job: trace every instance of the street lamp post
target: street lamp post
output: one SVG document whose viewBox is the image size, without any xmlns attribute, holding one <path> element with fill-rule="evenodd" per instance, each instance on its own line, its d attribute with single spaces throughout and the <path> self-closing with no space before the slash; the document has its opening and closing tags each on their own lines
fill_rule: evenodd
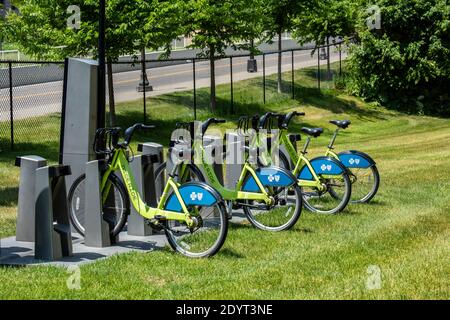
<svg viewBox="0 0 450 320">
<path fill-rule="evenodd" d="M 253 38 L 250 42 L 250 44 L 251 50 L 249 59 L 247 63 L 247 70 L 249 73 L 253 73 L 257 72 L 257 61 L 254 56 L 253 52 L 254 48 L 254 41 Z"/>
<path fill-rule="evenodd" d="M 144 47 L 141 51 L 141 70 L 140 81 L 138 85 L 137 90 L 139 92 L 148 92 L 153 91 L 153 87 L 149 85 L 149 82 L 146 70 L 146 56 L 145 49 Z"/>
</svg>

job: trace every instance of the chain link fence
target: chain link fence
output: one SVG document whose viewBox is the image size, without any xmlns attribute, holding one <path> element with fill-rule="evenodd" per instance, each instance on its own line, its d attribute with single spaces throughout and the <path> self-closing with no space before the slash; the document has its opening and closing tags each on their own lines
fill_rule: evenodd
<svg viewBox="0 0 450 320">
<path fill-rule="evenodd" d="M 0 61 L 0 150 L 19 148 L 25 145 L 43 145 L 49 141 L 58 141 L 59 135 L 62 105 L 64 62 L 53 62 L 23 61 L 18 62 L 10 61 L 6 62 Z"/>
<path fill-rule="evenodd" d="M 250 106 L 269 103 L 290 97 L 296 99 L 302 95 L 302 90 L 320 90 L 334 88 L 334 80 L 341 74 L 342 62 L 346 56 L 346 48 L 338 42 L 330 46 L 329 60 L 334 65 L 329 75 L 327 69 L 327 47 L 318 48 L 310 47 L 285 50 L 281 52 L 281 85 L 278 92 L 278 51 L 268 51 L 252 57 L 249 53 L 229 55 L 215 59 L 215 69 L 217 104 L 217 112 L 229 114 L 244 114 Z M 140 61 L 118 61 L 112 65 L 114 97 L 118 125 L 125 127 L 138 121 L 147 123 L 151 122 L 152 112 L 164 113 L 156 104 L 168 103 L 180 106 L 179 116 L 187 120 L 201 118 L 209 113 L 210 73 L 210 60 L 195 57 L 197 52 L 188 52 L 188 57 L 163 60 L 159 59 Z M 0 150 L 23 149 L 36 149 L 40 146 L 58 145 L 59 139 L 63 92 L 64 62 L 36 61 L 0 61 Z M 107 104 L 110 97 L 107 90 Z"/>
</svg>

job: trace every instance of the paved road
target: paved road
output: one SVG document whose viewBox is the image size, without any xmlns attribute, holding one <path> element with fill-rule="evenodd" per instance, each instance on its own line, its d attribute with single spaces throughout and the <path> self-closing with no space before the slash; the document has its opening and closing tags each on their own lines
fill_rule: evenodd
<svg viewBox="0 0 450 320">
<path fill-rule="evenodd" d="M 62 81 L 17 87 L 13 89 L 14 99 L 14 118 L 18 119 L 48 114 L 61 111 Z M 155 91 L 146 93 L 150 96 L 179 91 L 189 90 L 193 88 L 193 79 L 192 63 L 162 67 L 148 70 L 150 83 Z M 122 102 L 142 99 L 142 93 L 138 93 L 136 89 L 140 76 L 139 70 L 114 74 L 116 102 Z M 237 81 L 262 76 L 262 56 L 258 56 L 258 73 L 247 73 L 247 57 L 233 58 L 233 79 Z M 229 59 L 223 59 L 216 62 L 216 84 L 230 83 L 230 72 Z M 317 65 L 317 56 L 311 58 L 310 51 L 296 51 L 294 55 L 294 69 Z M 197 88 L 209 87 L 209 63 L 206 61 L 196 62 Z M 0 121 L 9 120 L 9 89 L 1 89 L 0 94 Z M 277 54 L 266 55 L 266 75 L 277 73 Z M 282 71 L 291 71 L 291 52 L 283 54 Z M 331 61 L 339 61 L 339 55 L 334 51 L 331 56 Z M 326 60 L 320 62 L 326 65 Z M 342 57 L 345 58 L 345 52 Z"/>
</svg>

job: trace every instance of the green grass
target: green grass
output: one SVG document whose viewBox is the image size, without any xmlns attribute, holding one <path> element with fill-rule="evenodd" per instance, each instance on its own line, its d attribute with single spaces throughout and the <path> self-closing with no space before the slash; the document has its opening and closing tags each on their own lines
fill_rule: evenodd
<svg viewBox="0 0 450 320">
<path fill-rule="evenodd" d="M 319 94 L 314 88 L 313 69 L 296 71 L 296 100 L 291 100 L 287 83 L 285 95 L 275 94 L 274 77 L 269 78 L 268 105 L 261 104 L 261 78 L 235 83 L 237 113 L 301 110 L 308 115 L 291 126 L 295 132 L 304 125 L 325 127 L 325 134 L 312 142 L 310 157 L 322 154 L 333 129 L 327 120 L 335 118 L 350 118 L 353 124 L 338 137 L 337 150 L 356 149 L 369 153 L 376 159 L 381 175 L 381 186 L 375 199 L 370 205 L 352 205 L 341 214 L 330 216 L 313 214 L 304 210 L 301 219 L 292 230 L 281 233 L 269 233 L 257 230 L 246 224 L 232 225 L 223 249 L 213 258 L 206 260 L 191 260 L 175 254 L 169 249 L 155 252 L 123 254 L 81 267 L 81 290 L 69 290 L 66 285 L 69 274 L 63 269 L 55 267 L 0 268 L 0 298 L 65 299 L 223 299 L 450 299 L 449 237 L 450 233 L 450 146 L 450 125 L 448 119 L 406 115 L 372 105 L 338 91 L 328 89 Z M 23 144 L 21 151 L 0 153 L 0 237 L 14 235 L 17 190 L 19 170 L 12 165 L 16 154 L 37 153 L 56 161 L 58 148 L 56 140 Z M 159 128 L 147 136 L 137 135 L 137 141 L 151 140 L 166 144 L 175 122 L 193 116 L 191 92 L 164 95 L 149 99 L 150 118 Z M 140 102 L 119 105 L 119 121 L 123 126 L 142 119 Z M 370 265 L 379 266 L 382 274 L 382 288 L 377 290 L 367 290 L 366 285 Z M 219 86 L 219 108 L 229 107 L 227 86 Z M 199 90 L 199 104 L 206 106 L 208 90 Z M 58 126 L 54 124 L 46 129 L 49 137 L 58 132 Z M 210 113 L 204 108 L 199 110 L 199 118 L 204 119 Z M 223 116 L 232 119 L 237 118 L 222 111 Z M 235 124 L 227 123 L 221 128 L 231 128 Z M 291 79 L 287 72 L 284 79 Z"/>
</svg>

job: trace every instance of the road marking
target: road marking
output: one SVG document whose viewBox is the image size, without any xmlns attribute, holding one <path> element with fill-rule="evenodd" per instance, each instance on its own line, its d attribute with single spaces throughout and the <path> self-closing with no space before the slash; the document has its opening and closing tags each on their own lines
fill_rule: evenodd
<svg viewBox="0 0 450 320">
<path fill-rule="evenodd" d="M 29 98 L 34 97 L 38 97 L 57 94 L 62 94 L 62 91 L 54 91 L 52 92 L 40 93 L 24 95 L 15 97 L 13 95 L 13 98 L 14 100 L 19 99 Z M 8 100 L 9 102 L 9 95 L 8 97 L 4 97 L 0 98 L 0 102 L 1 101 L 5 100 L 4 101 Z"/>
<path fill-rule="evenodd" d="M 150 79 L 160 79 L 160 78 L 172 76 L 177 75 L 188 73 L 192 73 L 192 70 L 188 70 L 184 71 L 181 71 L 163 74 L 158 76 L 153 76 L 147 77 Z M 124 80 L 115 82 L 115 84 L 120 84 L 131 83 L 136 82 L 140 80 L 140 78 L 134 78 L 136 79 Z M 224 65 L 222 66 L 216 66 L 216 70 L 218 69 L 222 69 L 229 68 L 229 65 Z M 199 72 L 206 71 L 210 69 L 209 67 L 205 68 L 199 68 L 195 71 Z M 236 63 L 232 65 L 234 66 L 238 66 L 247 65 L 247 62 L 240 62 L 242 63 Z M 278 56 L 274 58 L 270 58 L 266 59 L 266 63 L 268 61 L 278 60 Z M 294 55 L 294 57 L 302 56 L 310 53 L 301 53 L 303 54 Z"/>
</svg>

